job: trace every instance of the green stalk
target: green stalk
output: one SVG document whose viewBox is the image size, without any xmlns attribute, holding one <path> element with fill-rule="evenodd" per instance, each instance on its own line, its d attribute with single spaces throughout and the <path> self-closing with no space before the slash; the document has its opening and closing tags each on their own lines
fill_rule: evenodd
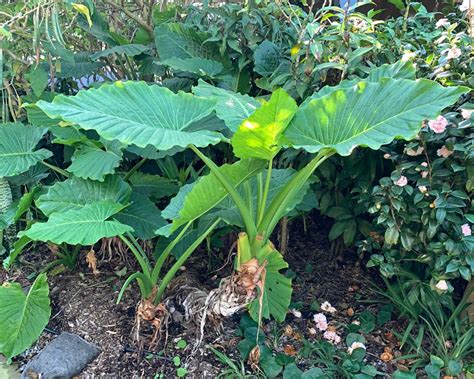
<svg viewBox="0 0 474 379">
<path fill-rule="evenodd" d="M 133 174 L 146 162 L 147 158 L 143 158 L 133 166 L 131 170 L 125 175 L 124 180 L 127 181 L 128 181 Z"/>
<path fill-rule="evenodd" d="M 259 204 L 261 204 L 263 196 L 264 185 L 263 184 L 263 177 L 262 173 L 258 173 L 257 176 L 257 223 L 258 225 L 260 218 L 261 220 L 260 209 L 261 211 Z"/>
<path fill-rule="evenodd" d="M 148 277 L 150 277 L 150 268 L 148 263 L 144 259 L 139 252 L 135 247 L 125 236 L 119 234 L 119 238 L 127 245 L 134 255 L 138 262 L 142 270 L 143 274 L 147 276 Z"/>
<path fill-rule="evenodd" d="M 163 252 L 159 257 L 152 272 L 151 277 L 152 283 L 157 283 L 161 270 L 166 260 L 170 254 L 172 250 L 176 245 L 182 238 L 187 230 L 192 225 L 193 221 L 189 221 L 173 241 L 167 246 Z"/>
<path fill-rule="evenodd" d="M 265 184 L 261 203 L 259 203 L 259 207 L 258 216 L 259 214 L 257 221 L 258 229 L 263 217 L 265 210 L 269 191 L 271 178 L 273 165 L 273 157 L 272 157 L 269 162 Z"/>
<path fill-rule="evenodd" d="M 266 242 L 277 224 L 289 203 L 309 178 L 318 166 L 335 153 L 333 151 L 323 150 L 314 158 L 308 163 L 308 165 L 298 172 L 278 193 L 269 206 L 259 226 L 259 231 L 264 237 Z"/>
<path fill-rule="evenodd" d="M 235 203 L 239 210 L 245 225 L 245 227 L 250 239 L 254 239 L 257 234 L 257 228 L 254 221 L 253 217 L 241 196 L 234 187 L 220 172 L 217 165 L 213 161 L 208 158 L 202 153 L 193 145 L 188 145 L 200 158 L 210 169 L 211 171 L 221 183 Z"/>
<path fill-rule="evenodd" d="M 218 224 L 221 220 L 219 217 L 197 240 L 193 243 L 175 263 L 167 273 L 160 284 L 157 294 L 154 300 L 155 304 L 159 303 L 169 283 L 174 277 L 176 273 L 179 269 L 189 257 L 196 249 L 208 235 Z"/>
<path fill-rule="evenodd" d="M 54 171 L 58 173 L 67 178 L 70 176 L 68 172 L 60 168 L 45 161 L 40 162 L 45 166 Z"/>
<path fill-rule="evenodd" d="M 135 272 L 127 278 L 122 287 L 120 291 L 117 299 L 116 304 L 119 304 L 121 300 L 126 289 L 135 278 L 139 286 L 142 298 L 146 298 L 151 295 L 152 289 L 152 284 L 147 276 L 140 272 Z"/>
</svg>

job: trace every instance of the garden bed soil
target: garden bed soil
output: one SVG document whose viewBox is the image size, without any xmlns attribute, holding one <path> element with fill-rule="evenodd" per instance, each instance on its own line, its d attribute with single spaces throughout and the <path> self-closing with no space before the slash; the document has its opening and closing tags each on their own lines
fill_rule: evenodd
<svg viewBox="0 0 474 379">
<path fill-rule="evenodd" d="M 225 321 L 223 333 L 217 334 L 212 330 L 207 330 L 204 341 L 195 353 L 191 354 L 196 335 L 175 321 L 169 322 L 166 346 L 151 349 L 134 343 L 132 333 L 135 321 L 135 310 L 139 297 L 138 289 L 127 290 L 121 303 L 116 304 L 118 293 L 125 278 L 124 268 L 126 264 L 122 258 L 112 256 L 111 260 L 98 256 L 99 274 L 93 275 L 83 257 L 75 272 L 49 273 L 50 294 L 52 301 L 52 315 L 49 324 L 37 343 L 25 353 L 16 359 L 16 363 L 21 367 L 59 333 L 65 331 L 75 333 L 99 347 L 102 352 L 82 373 L 82 377 L 171 378 L 176 376 L 176 356 L 180 357 L 180 366 L 186 368 L 189 378 L 215 378 L 226 368 L 206 346 L 210 345 L 234 359 L 240 359 L 236 347 L 240 339 L 234 332 L 238 328 L 239 316 Z M 301 310 L 301 316 L 289 313 L 283 325 L 277 325 L 273 321 L 265 323 L 264 328 L 267 337 L 275 334 L 275 330 L 281 331 L 275 351 L 291 354 L 302 346 L 302 337 L 311 341 L 321 337 L 311 333 L 314 326 L 312 319 L 315 311 L 311 309 L 315 302 L 329 301 L 338 311 L 330 317 L 339 324 L 350 324 L 362 310 L 378 307 L 370 305 L 363 300 L 377 300 L 378 295 L 373 291 L 373 285 L 368 278 L 377 278 L 377 272 L 369 271 L 353 251 L 344 251 L 339 257 L 333 257 L 330 253 L 326 223 L 315 224 L 311 222 L 305 235 L 300 219 L 291 223 L 289 245 L 285 257 L 295 278 L 293 282 L 293 305 Z M 379 358 L 387 345 L 393 346 L 393 341 L 386 340 L 392 329 L 404 329 L 393 321 L 366 336 L 368 360 L 380 371 L 389 374 L 396 369 L 395 361 L 385 362 Z M 28 286 L 27 278 L 36 268 L 43 267 L 51 253 L 43 250 L 26 252 L 22 257 L 23 264 L 8 273 L 2 272 L 0 280 L 18 280 Z M 220 267 L 228 254 L 221 251 L 221 262 L 211 255 L 208 261 L 206 251 L 196 253 L 187 263 L 187 269 L 180 274 L 185 275 L 189 272 L 208 272 L 209 265 Z M 217 286 L 220 278 L 230 273 L 230 264 L 208 277 L 200 277 L 202 283 L 209 288 Z M 186 348 L 178 348 L 177 343 L 181 338 L 187 342 Z M 297 361 L 302 369 L 309 368 L 309 362 Z"/>
</svg>

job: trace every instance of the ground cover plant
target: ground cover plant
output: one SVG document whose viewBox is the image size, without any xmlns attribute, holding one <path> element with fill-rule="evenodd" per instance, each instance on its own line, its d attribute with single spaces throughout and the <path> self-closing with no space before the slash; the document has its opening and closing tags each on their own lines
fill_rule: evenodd
<svg viewBox="0 0 474 379">
<path fill-rule="evenodd" d="M 9 361 L 21 359 L 46 328 L 54 331 L 55 319 L 68 308 L 56 294 L 65 277 L 77 275 L 92 286 L 114 284 L 108 295 L 115 318 L 127 313 L 131 345 L 123 348 L 138 362 L 147 362 L 147 375 L 193 376 L 203 374 L 191 364 L 196 356 L 210 356 L 220 376 L 305 377 L 430 377 L 472 375 L 472 273 L 474 269 L 472 190 L 472 39 L 469 35 L 466 9 L 446 4 L 442 16 L 417 3 L 399 4 L 402 16 L 380 21 L 376 10 L 359 10 L 368 3 L 346 7 L 273 2 L 215 5 L 121 3 L 112 1 L 44 2 L 1 5 L 0 56 L 2 83 L 2 122 L 0 129 L 0 258 L 3 264 L 0 317 L 0 351 Z M 347 259 L 373 288 L 360 299 L 358 285 L 348 284 L 351 308 L 342 300 L 333 307 L 319 290 L 324 270 L 335 271 Z M 332 241 L 315 263 L 311 246 L 299 243 L 322 228 L 318 241 Z M 236 349 L 219 346 L 219 331 L 230 330 L 239 341 Z M 169 335 L 176 336 L 175 357 L 168 357 Z M 354 299 L 380 303 L 375 306 L 361 304 L 354 312 Z M 312 296 L 302 297 L 302 287 Z"/>
</svg>

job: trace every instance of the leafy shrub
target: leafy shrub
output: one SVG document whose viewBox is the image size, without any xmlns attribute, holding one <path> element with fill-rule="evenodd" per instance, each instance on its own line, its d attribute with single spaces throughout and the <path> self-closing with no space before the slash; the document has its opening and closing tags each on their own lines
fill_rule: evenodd
<svg viewBox="0 0 474 379">
<path fill-rule="evenodd" d="M 380 178 L 378 185 L 373 188 L 370 201 L 365 203 L 371 213 L 376 217 L 375 226 L 380 234 L 376 233 L 360 244 L 360 250 L 381 251 L 383 255 L 373 254 L 368 266 L 378 266 L 384 276 L 403 275 L 409 272 L 418 275 L 420 279 L 431 279 L 432 289 L 452 290 L 453 286 L 443 287 L 445 282 L 437 286 L 440 281 L 461 277 L 469 281 L 474 270 L 474 238 L 471 234 L 471 226 L 474 220 L 470 195 L 473 189 L 473 124 L 469 109 L 472 105 L 464 104 L 461 112 L 449 112 L 435 121 L 429 121 L 416 140 L 409 143 L 397 143 L 384 150 L 384 157 L 395 164 L 395 168 L 389 177 Z"/>
</svg>

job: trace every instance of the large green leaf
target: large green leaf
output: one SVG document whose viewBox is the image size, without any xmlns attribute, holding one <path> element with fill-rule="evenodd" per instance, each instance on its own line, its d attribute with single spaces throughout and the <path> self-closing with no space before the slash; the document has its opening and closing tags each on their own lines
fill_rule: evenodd
<svg viewBox="0 0 474 379">
<path fill-rule="evenodd" d="M 118 145 L 113 143 L 111 144 L 106 144 L 107 148 L 105 150 L 96 146 L 82 145 L 77 147 L 71 159 L 72 163 L 67 170 L 76 176 L 85 179 L 104 181 L 106 175 L 114 173 L 116 168 L 119 166 L 122 158 L 122 151 Z"/>
<path fill-rule="evenodd" d="M 36 164 L 50 157 L 52 153 L 45 149 L 34 150 L 37 145 L 48 129 L 29 126 L 18 123 L 6 123 L 0 125 L 0 177 L 5 177 L 17 175 L 23 173 Z"/>
<path fill-rule="evenodd" d="M 146 174 L 141 172 L 137 172 L 130 177 L 130 182 L 134 191 L 142 194 L 148 197 L 155 199 L 159 199 L 176 194 L 179 189 L 178 183 L 174 180 L 169 179 L 156 175 Z"/>
<path fill-rule="evenodd" d="M 285 318 L 291 299 L 292 290 L 291 283 L 291 279 L 283 275 L 279 271 L 288 267 L 288 264 L 284 261 L 283 257 L 277 250 L 266 248 L 261 250 L 257 257 L 260 264 L 267 261 L 265 282 L 262 305 L 262 317 L 269 319 L 271 315 L 279 322 L 283 322 Z M 250 314 L 254 320 L 258 320 L 260 306 L 258 297 L 250 304 L 249 308 Z"/>
<path fill-rule="evenodd" d="M 294 148 L 302 148 L 309 152 L 314 153 L 324 148 L 329 148 L 344 156 L 349 155 L 356 146 L 367 146 L 373 149 L 378 149 L 381 145 L 389 143 L 395 138 L 413 139 L 422 127 L 423 119 L 433 119 L 446 107 L 454 103 L 461 95 L 469 90 L 464 87 L 453 87 L 445 88 L 435 82 L 423 79 L 415 81 L 402 79 L 383 79 L 379 82 L 360 82 L 351 88 L 339 89 L 324 96 L 310 101 L 307 105 L 300 108 L 284 133 Z"/>
<path fill-rule="evenodd" d="M 226 126 L 233 132 L 237 131 L 237 130 L 244 120 L 250 116 L 261 104 L 253 98 L 247 95 L 243 95 L 239 93 L 230 91 L 210 85 L 200 79 L 198 86 L 192 88 L 194 94 L 204 97 L 213 99 L 217 101 L 215 109 L 218 117 L 225 122 Z"/>
<path fill-rule="evenodd" d="M 173 57 L 166 60 L 162 61 L 162 63 L 176 70 L 191 72 L 201 76 L 215 77 L 223 71 L 224 67 L 220 62 L 213 60 L 195 57 L 191 58 L 179 58 Z"/>
<path fill-rule="evenodd" d="M 97 60 L 97 59 L 109 56 L 113 54 L 122 54 L 128 56 L 135 56 L 140 54 L 150 49 L 146 46 L 141 44 L 127 44 L 125 45 L 119 45 L 91 54 L 90 58 L 93 60 Z"/>
<path fill-rule="evenodd" d="M 131 200 L 131 204 L 114 217 L 115 219 L 124 224 L 131 226 L 134 230 L 133 235 L 140 239 L 150 239 L 154 237 L 156 230 L 168 224 L 161 215 L 160 211 L 153 202 L 149 200 L 149 198 L 139 193 L 133 193 Z"/>
<path fill-rule="evenodd" d="M 370 72 L 368 77 L 368 81 L 374 82 L 378 81 L 382 78 L 405 79 L 410 79 L 414 80 L 416 77 L 416 73 L 415 68 L 412 62 L 408 61 L 401 61 L 401 60 L 393 64 L 385 64 L 378 67 L 373 68 Z"/>
<path fill-rule="evenodd" d="M 228 193 L 216 176 L 212 173 L 202 177 L 192 186 L 184 186 L 185 189 L 179 192 L 169 205 L 168 210 L 163 211 L 163 216 L 172 218 L 173 222 L 170 228 L 166 228 L 166 233 L 171 233 L 182 225 L 190 221 L 195 220 L 209 211 L 227 197 Z M 251 159 L 239 161 L 233 164 L 226 164 L 218 168 L 224 177 L 235 187 L 251 177 L 263 169 L 266 161 Z M 175 214 L 179 208 L 179 215 Z"/>
<path fill-rule="evenodd" d="M 9 359 L 21 353 L 33 344 L 40 335 L 49 320 L 51 314 L 51 310 L 49 296 L 49 290 L 45 273 L 38 276 L 26 295 L 20 283 L 4 283 L 0 288 L 0 352 Z"/>
<path fill-rule="evenodd" d="M 168 150 L 176 146 L 184 147 L 193 144 L 199 148 L 218 143 L 222 137 L 219 133 L 207 130 L 205 124 L 195 124 L 200 120 L 207 116 L 213 111 L 214 101 L 198 97 L 191 94 L 181 92 L 176 94 L 166 88 L 155 85 L 149 85 L 144 82 L 132 82 L 117 82 L 112 85 L 104 85 L 99 88 L 81 91 L 75 96 L 68 97 L 61 95 L 55 97 L 52 103 L 40 101 L 36 104 L 50 117 L 78 124 L 81 128 L 95 130 L 106 140 L 117 140 L 128 145 L 133 144 L 139 147 L 144 147 L 152 145 L 159 150 Z"/>
<path fill-rule="evenodd" d="M 219 61 L 221 58 L 215 44 L 205 42 L 210 36 L 209 34 L 196 31 L 194 28 L 178 23 L 161 24 L 155 28 L 155 41 L 158 54 L 162 61 L 172 58 L 178 58 L 182 59 L 191 58 L 198 58 L 211 59 Z"/>
<path fill-rule="evenodd" d="M 48 188 L 46 194 L 42 195 L 36 200 L 36 204 L 43 213 L 48 216 L 56 212 L 65 212 L 74 209 L 80 209 L 89 204 L 105 200 L 109 200 L 116 203 L 127 204 L 131 194 L 131 187 L 118 176 L 107 176 L 104 182 L 80 179 L 75 177 L 62 182 L 58 182 Z"/>
<path fill-rule="evenodd" d="M 122 210 L 124 206 L 108 200 L 106 200 L 86 205 L 79 209 L 73 209 L 63 212 L 53 213 L 46 223 L 36 223 L 32 225 L 30 229 L 20 232 L 19 236 L 25 235 L 31 239 L 58 244 L 65 243 L 73 245 L 93 245 L 102 238 L 109 238 L 129 232 L 133 231 L 133 228 L 114 220 L 108 219 Z"/>
<path fill-rule="evenodd" d="M 373 82 L 379 82 L 382 78 L 403 79 L 410 79 L 414 80 L 416 78 L 414 65 L 410 62 L 399 61 L 393 64 L 385 64 L 381 66 L 373 68 L 369 73 L 369 74 L 365 79 L 356 78 L 349 80 L 344 80 L 336 86 L 325 86 L 320 90 L 304 101 L 302 105 L 306 105 L 313 99 L 319 98 L 340 89 L 353 87 L 358 83 L 362 81 Z"/>
<path fill-rule="evenodd" d="M 237 131 L 232 138 L 231 142 L 233 147 L 234 154 L 241 159 L 254 158 L 269 160 L 273 158 L 280 150 L 282 146 L 282 134 L 292 119 L 298 109 L 297 102 L 282 89 L 278 89 L 272 95 L 269 101 L 265 103 L 246 119 L 242 123 Z"/>
</svg>

